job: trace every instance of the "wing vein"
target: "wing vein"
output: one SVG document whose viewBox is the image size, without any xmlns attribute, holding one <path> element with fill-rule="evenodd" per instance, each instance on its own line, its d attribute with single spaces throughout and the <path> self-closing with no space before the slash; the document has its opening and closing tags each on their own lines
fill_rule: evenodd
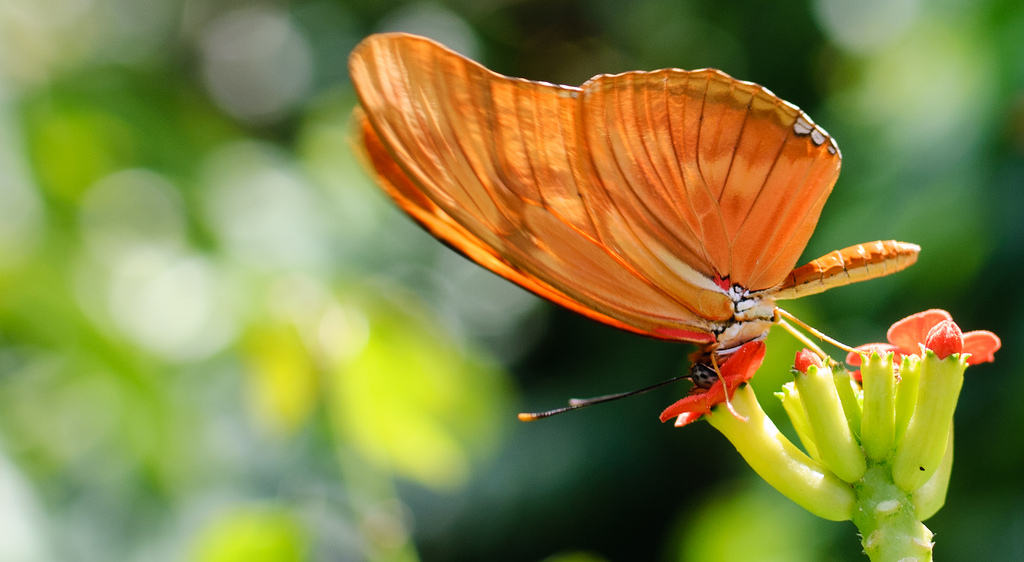
<svg viewBox="0 0 1024 562">
<path fill-rule="evenodd" d="M 653 281 L 634 267 L 629 260 L 606 244 L 602 244 L 608 252 L 613 255 L 616 259 L 627 266 L 628 270 L 646 284 L 672 301 L 681 304 L 686 310 L 692 310 L 693 303 L 687 303 L 679 297 Z M 595 174 L 596 181 L 600 183 L 602 188 L 607 192 L 609 188 L 599 174 Z M 623 172 L 620 164 L 618 158 L 613 158 L 614 164 L 618 169 L 623 178 L 627 177 Z M 636 237 L 633 227 L 628 220 L 622 223 L 629 228 L 634 239 Z M 606 135 L 606 140 L 613 155 L 616 153 L 609 137 L 611 135 Z M 593 151 L 587 150 L 588 158 L 593 158 Z M 627 181 L 627 186 L 636 194 L 634 187 Z M 595 169 L 597 165 L 592 163 Z"/>
<path fill-rule="evenodd" d="M 794 229 L 784 245 L 778 246 L 782 248 L 787 247 L 790 243 L 799 233 L 799 229 Z M 780 252 L 766 264 L 762 270 L 769 269 L 778 259 L 783 254 Z M 814 212 L 817 205 L 808 206 L 808 210 L 804 213 L 804 217 Z M 823 197 L 828 198 L 829 192 L 825 190 L 819 198 Z M 801 184 L 801 189 L 807 182 L 807 177 L 809 174 L 805 176 L 804 180 Z M 760 270 L 755 273 L 760 274 Z"/>
<path fill-rule="evenodd" d="M 718 201 L 709 185 L 704 173 L 701 162 L 702 158 L 701 151 L 701 134 L 703 130 L 705 109 L 707 101 L 708 91 L 710 88 L 710 77 L 708 77 L 701 103 L 701 108 L 696 141 L 697 152 L 695 156 L 695 161 L 698 173 L 701 179 L 702 187 L 711 200 Z M 708 235 L 705 225 L 705 217 L 698 214 L 697 219 L 701 227 L 701 240 L 706 240 Z M 713 259 L 709 259 L 708 263 L 717 275 L 721 276 L 723 272 L 718 270 L 718 265 Z M 727 277 L 732 270 L 732 253 L 730 244 L 728 262 L 728 266 L 725 272 Z M 716 209 L 716 213 L 721 222 L 721 213 L 720 209 Z"/>
<path fill-rule="evenodd" d="M 535 186 L 537 186 L 542 202 L 544 198 L 544 193 L 537 174 L 536 164 L 534 162 L 534 157 L 526 142 L 526 137 L 523 126 L 522 104 L 521 101 L 524 97 L 528 98 L 532 104 L 535 97 L 532 95 L 527 96 L 515 95 L 515 116 L 516 125 L 519 132 L 519 139 L 525 155 L 527 163 L 530 169 L 532 179 Z M 534 136 L 536 133 L 536 111 L 534 107 L 532 125 Z"/>
<path fill-rule="evenodd" d="M 751 98 L 747 105 L 743 120 L 740 126 L 740 130 L 737 136 L 737 139 L 733 147 L 733 151 L 731 156 L 729 165 L 727 169 L 726 175 L 723 181 L 723 186 L 729 186 L 729 179 L 731 175 L 737 152 L 742 141 L 747 122 L 750 115 L 753 102 L 756 97 L 756 90 L 755 93 Z M 722 197 L 725 197 L 726 191 L 724 188 L 722 192 Z M 734 91 L 736 86 L 731 86 Z M 730 248 L 733 242 L 730 241 Z M 718 201 L 721 202 L 721 197 Z"/>
<path fill-rule="evenodd" d="M 615 163 L 630 190 L 633 194 L 638 206 L 652 223 L 656 223 L 661 230 L 667 233 L 680 244 L 686 246 L 672 231 L 658 215 L 650 205 L 647 199 L 630 180 L 630 175 L 624 170 L 620 159 L 616 158 Z M 628 161 L 635 162 L 643 179 L 651 180 L 649 168 L 653 168 L 653 163 L 650 158 L 650 154 L 641 137 L 640 145 L 652 166 L 640 166 L 638 156 L 633 147 L 623 135 L 621 144 L 626 154 L 621 155 Z M 622 112 L 622 105 L 620 97 L 621 88 L 613 88 L 612 92 L 615 97 L 612 107 L 614 108 L 618 123 L 625 123 L 626 119 Z M 634 118 L 633 125 L 640 131 L 640 125 L 634 110 Z M 613 144 L 611 146 L 613 154 L 618 154 Z M 657 177 L 657 170 L 653 171 Z M 653 184 L 651 188 L 658 188 Z M 661 189 L 657 191 L 663 192 L 665 190 Z"/>
<path fill-rule="evenodd" d="M 679 212 L 682 206 L 677 196 L 682 195 L 685 199 L 685 192 L 680 192 L 669 170 L 671 160 L 657 141 L 656 126 L 652 112 L 652 108 L 650 88 L 645 83 L 643 88 L 642 107 L 646 116 L 647 135 L 640 135 L 640 140 L 648 159 L 651 163 L 660 183 L 660 189 L 670 204 L 672 213 L 678 220 L 676 222 L 685 227 L 690 233 L 694 239 L 699 239 L 692 228 Z M 688 248 L 696 256 L 702 248 L 693 248 L 684 241 L 676 237 L 677 241 Z M 661 168 L 655 165 L 655 157 L 662 162 Z M 670 177 L 662 177 L 662 167 L 668 173 Z M 652 154 L 650 146 L 653 141 L 656 151 Z M 667 128 L 671 129 L 670 121 Z M 637 102 L 641 97 L 637 96 Z"/>
<path fill-rule="evenodd" d="M 457 168 L 457 157 L 452 150 L 449 143 L 438 144 L 436 136 L 428 133 L 432 131 L 437 135 L 442 134 L 440 120 L 436 114 L 431 108 L 432 103 L 424 88 L 414 88 L 408 69 L 405 64 L 401 64 L 402 76 L 411 102 L 413 95 L 418 100 L 420 111 L 413 111 L 420 126 L 416 127 L 409 126 L 409 130 L 427 132 L 418 142 L 413 144 L 429 143 L 433 149 L 433 153 L 439 156 L 449 168 L 447 173 L 452 179 L 449 185 L 461 191 L 463 196 L 460 200 L 472 205 L 471 214 L 476 217 L 487 216 L 476 201 L 458 179 L 456 172 Z M 446 208 L 445 201 L 432 197 L 430 198 L 449 215 L 451 210 Z M 405 124 L 412 125 L 406 118 L 405 112 L 398 112 Z M 432 81 L 436 89 L 436 82 Z M 394 57 L 401 60 L 400 56 Z M 438 183 L 435 178 L 433 182 Z"/>
<path fill-rule="evenodd" d="M 769 248 L 774 245 L 768 243 L 780 230 L 781 226 L 791 219 L 786 216 L 797 202 L 795 198 L 790 198 L 783 212 L 779 213 L 776 217 L 775 225 L 770 234 L 766 239 L 766 243 L 761 246 L 761 251 L 759 255 L 758 263 L 760 263 L 760 258 L 764 256 Z M 769 268 L 771 264 L 775 263 L 784 252 L 779 251 L 773 259 L 754 269 L 751 274 L 751 279 L 757 278 L 761 273 Z M 800 192 L 807 183 L 812 167 L 808 166 L 797 189 L 792 191 Z M 788 239 L 786 244 L 781 246 L 773 246 L 781 249 L 785 247 L 799 231 L 799 229 L 793 229 L 792 233 Z M 812 205 L 809 209 L 813 209 Z"/>
<path fill-rule="evenodd" d="M 510 224 L 516 224 L 516 221 L 505 212 L 505 206 L 487 186 L 485 182 L 489 183 L 499 178 L 491 178 L 482 170 L 477 170 L 474 166 L 471 158 L 463 143 L 461 132 L 457 132 L 449 126 L 448 131 L 453 142 L 446 143 L 458 149 L 458 154 L 454 154 L 460 162 L 470 172 L 471 182 L 474 178 L 482 189 L 472 189 L 468 190 L 471 199 L 476 202 L 474 195 L 479 196 L 479 192 L 483 191 L 483 196 L 491 202 L 495 210 Z M 439 94 L 442 90 L 438 87 L 444 85 L 446 90 L 452 89 L 448 79 L 452 73 L 444 72 L 440 65 L 436 65 L 431 75 L 432 83 Z M 449 103 L 440 103 L 441 110 L 444 115 L 443 123 L 457 123 L 461 121 L 450 113 Z M 482 216 L 489 217 L 489 213 L 482 212 Z M 500 225 L 489 225 L 494 229 Z M 475 107 L 468 110 L 477 111 Z M 478 202 L 478 210 L 482 208 Z M 461 159 L 457 157 L 461 153 Z"/>
<path fill-rule="evenodd" d="M 673 120 L 669 117 L 668 124 L 668 130 L 675 152 L 670 159 L 675 165 L 679 172 L 679 176 L 682 183 L 685 204 L 690 208 L 691 214 L 697 221 L 697 227 L 701 227 L 700 220 L 700 216 L 694 206 L 692 199 L 689 195 L 690 190 L 686 179 L 686 175 L 679 161 L 677 141 L 678 137 L 673 124 Z M 712 264 L 710 256 L 704 243 L 700 244 L 699 252 L 703 257 L 705 263 Z M 666 100 L 666 107 L 670 106 L 669 101 L 671 97 L 671 93 L 669 89 L 669 82 L 666 78 L 664 88 Z M 685 220 L 696 240 L 703 240 L 702 232 L 699 233 Z M 688 99 L 684 103 L 688 103 L 693 100 Z M 685 79 L 689 82 L 689 76 Z M 685 131 L 681 134 L 685 137 Z"/>
<path fill-rule="evenodd" d="M 743 219 L 736 229 L 736 234 L 730 242 L 730 248 L 742 231 L 747 220 L 751 215 L 751 211 L 758 207 L 758 203 L 771 176 L 783 152 L 790 137 L 791 132 L 787 131 L 786 135 L 777 152 L 756 194 Z M 780 101 L 776 99 L 773 107 L 777 107 Z"/>
<path fill-rule="evenodd" d="M 651 222 L 656 224 L 665 232 L 676 238 L 671 231 L 651 208 L 645 196 L 638 189 L 623 166 L 619 156 L 634 163 L 641 175 L 640 181 L 651 179 L 640 163 L 632 145 L 620 131 L 620 142 L 623 154 L 615 150 L 615 144 L 610 145 L 613 155 L 618 155 L 614 160 L 621 176 L 625 181 L 626 185 L 632 193 L 637 209 Z M 612 88 L 611 91 L 614 98 L 611 106 L 614 110 L 616 119 L 608 125 L 627 123 L 622 111 L 622 101 L 620 97 L 621 88 Z M 633 125 L 639 131 L 639 125 L 635 111 Z M 646 147 L 641 139 L 640 144 L 645 153 L 649 157 Z"/>
<path fill-rule="evenodd" d="M 412 81 L 409 75 L 408 68 L 403 64 L 396 64 L 395 69 L 400 73 L 403 86 L 409 98 L 410 111 L 394 111 L 403 126 L 401 130 L 412 131 L 420 130 L 429 131 L 427 125 L 421 112 L 416 110 L 414 99 L 421 97 L 421 92 L 413 89 Z M 408 143 L 398 137 L 397 128 L 389 127 L 395 132 L 396 140 L 406 145 L 405 150 L 409 151 L 410 147 L 420 147 L 424 143 L 429 143 L 433 153 L 439 155 L 443 160 L 444 152 L 439 150 L 433 138 L 427 134 L 421 142 Z M 409 169 L 415 166 L 418 172 L 415 176 L 423 183 L 426 179 L 436 183 L 433 172 L 429 172 L 419 163 L 418 158 L 412 158 L 408 165 Z M 387 54 L 393 59 L 401 61 L 401 56 L 397 53 L 399 45 L 389 45 L 391 52 Z M 382 85 L 386 80 L 380 79 Z M 430 162 L 430 157 L 424 159 Z M 382 87 L 381 92 L 387 89 Z M 417 122 L 414 126 L 413 119 Z"/>
</svg>

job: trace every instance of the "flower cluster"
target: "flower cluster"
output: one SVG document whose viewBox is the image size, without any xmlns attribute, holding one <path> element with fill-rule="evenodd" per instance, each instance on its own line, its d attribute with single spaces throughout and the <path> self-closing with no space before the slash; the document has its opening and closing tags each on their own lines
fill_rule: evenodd
<svg viewBox="0 0 1024 562">
<path fill-rule="evenodd" d="M 859 346 L 846 360 L 861 369 L 853 376 L 844 366 L 805 349 L 796 355 L 793 381 L 777 393 L 803 447 L 803 451 L 787 439 L 765 415 L 747 383 L 765 355 L 763 342 L 747 343 L 721 366 L 722 381 L 706 390 L 698 390 L 665 410 L 661 420 L 675 418 L 678 426 L 703 418 L 725 435 L 760 476 L 792 500 L 821 517 L 834 520 L 852 519 L 862 533 L 864 549 L 873 560 L 925 561 L 931 559 L 931 533 L 922 523 L 943 505 L 952 464 L 952 418 L 967 366 L 992 360 L 1000 345 L 999 338 L 987 330 L 963 333 L 946 311 L 928 310 L 896 322 L 887 333 L 887 343 Z M 721 408 L 728 390 L 732 408 Z"/>
</svg>

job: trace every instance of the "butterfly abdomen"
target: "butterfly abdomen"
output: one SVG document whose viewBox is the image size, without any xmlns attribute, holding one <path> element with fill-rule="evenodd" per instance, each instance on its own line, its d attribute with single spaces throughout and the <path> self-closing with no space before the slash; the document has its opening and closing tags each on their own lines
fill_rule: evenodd
<svg viewBox="0 0 1024 562">
<path fill-rule="evenodd" d="M 905 269 L 916 262 L 920 247 L 914 244 L 889 240 L 856 245 L 832 252 L 792 271 L 778 288 L 771 290 L 776 300 L 792 299 L 822 292 L 831 288 L 880 277 Z"/>
</svg>

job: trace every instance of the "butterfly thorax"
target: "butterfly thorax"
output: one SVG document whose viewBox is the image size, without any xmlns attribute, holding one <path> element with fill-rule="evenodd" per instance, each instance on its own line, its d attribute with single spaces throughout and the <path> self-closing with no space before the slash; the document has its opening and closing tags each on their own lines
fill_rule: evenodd
<svg viewBox="0 0 1024 562">
<path fill-rule="evenodd" d="M 725 322 L 720 323 L 720 328 L 716 330 L 716 343 L 711 346 L 717 355 L 727 355 L 745 343 L 764 338 L 771 326 L 775 315 L 775 300 L 772 295 L 764 291 L 752 292 L 738 285 L 733 285 L 727 293 L 733 302 L 733 313 L 732 318 Z"/>
<path fill-rule="evenodd" d="M 738 285 L 734 285 L 726 292 L 733 303 L 733 313 L 730 319 L 716 323 L 712 330 L 716 338 L 715 342 L 704 346 L 691 357 L 693 364 L 691 371 L 691 379 L 699 386 L 711 385 L 718 377 L 710 378 L 706 376 L 709 371 L 713 374 L 712 355 L 714 355 L 714 363 L 721 364 L 743 344 L 765 338 L 774 321 L 776 305 L 773 295 L 764 291 L 751 292 Z"/>
</svg>

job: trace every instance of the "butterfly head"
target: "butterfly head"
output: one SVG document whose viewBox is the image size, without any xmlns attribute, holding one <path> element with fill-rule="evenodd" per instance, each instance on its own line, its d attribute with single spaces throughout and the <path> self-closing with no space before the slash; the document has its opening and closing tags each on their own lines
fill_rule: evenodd
<svg viewBox="0 0 1024 562">
<path fill-rule="evenodd" d="M 689 378 L 696 388 L 710 388 L 713 384 L 719 380 L 718 375 L 714 369 L 713 365 L 708 364 L 701 362 L 695 362 L 690 366 Z"/>
</svg>

